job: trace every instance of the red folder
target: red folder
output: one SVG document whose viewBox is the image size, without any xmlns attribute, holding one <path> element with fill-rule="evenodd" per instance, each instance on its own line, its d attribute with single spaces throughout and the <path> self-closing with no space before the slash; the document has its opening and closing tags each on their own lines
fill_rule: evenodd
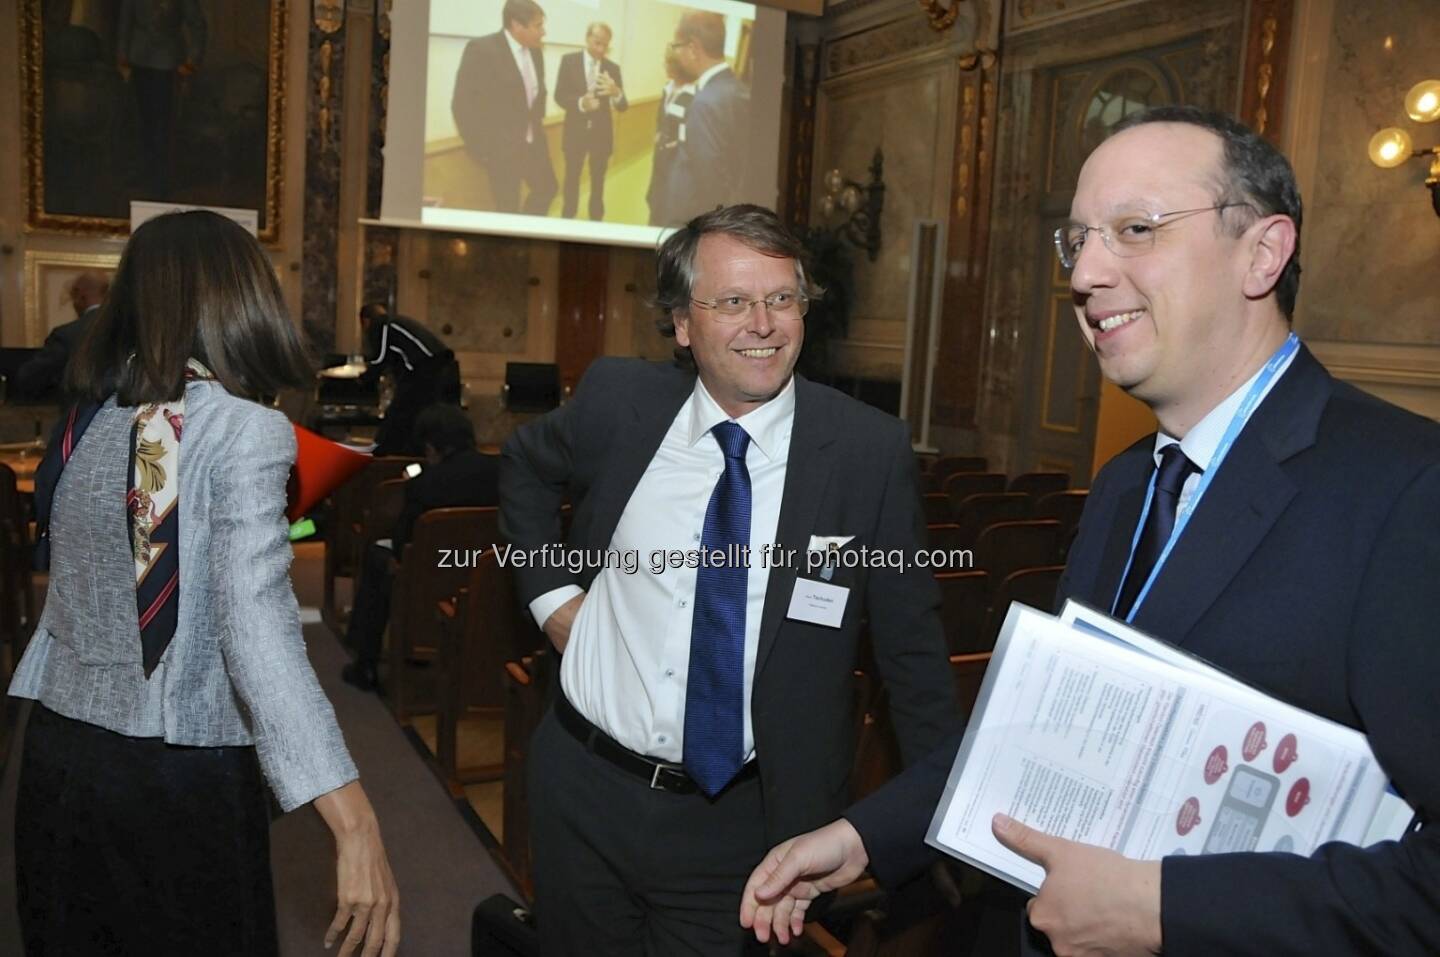
<svg viewBox="0 0 1440 957">
<path fill-rule="evenodd" d="M 298 445 L 296 460 L 289 479 L 287 518 L 292 524 L 310 512 L 317 504 L 369 463 L 371 456 L 340 445 L 296 424 L 294 428 Z"/>
</svg>

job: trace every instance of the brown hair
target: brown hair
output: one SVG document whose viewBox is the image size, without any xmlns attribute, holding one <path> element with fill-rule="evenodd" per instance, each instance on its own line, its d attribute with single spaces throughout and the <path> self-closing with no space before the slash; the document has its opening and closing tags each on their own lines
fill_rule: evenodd
<svg viewBox="0 0 1440 957">
<path fill-rule="evenodd" d="M 812 301 L 821 299 L 825 289 L 808 276 L 806 268 L 807 253 L 803 244 L 771 209 L 752 204 L 738 204 L 718 208 L 695 217 L 669 235 L 659 247 L 657 255 L 657 290 L 652 304 L 661 312 L 655 324 L 663 337 L 675 337 L 675 315 L 689 313 L 695 275 L 695 262 L 701 239 L 708 234 L 728 235 L 754 250 L 770 257 L 793 259 L 798 290 Z M 683 365 L 694 363 L 689 348 L 677 346 L 674 350 L 675 359 Z"/>
<path fill-rule="evenodd" d="M 311 383 L 313 371 L 297 333 L 286 312 L 273 265 L 254 238 L 235 222 L 212 212 L 199 210 L 162 215 L 139 226 L 128 242 L 104 305 L 69 366 L 66 383 L 72 392 L 101 402 L 113 391 L 122 407 L 176 399 L 183 393 L 186 362 L 193 357 L 208 367 L 227 392 L 255 400 L 286 387 L 302 387 Z"/>
</svg>

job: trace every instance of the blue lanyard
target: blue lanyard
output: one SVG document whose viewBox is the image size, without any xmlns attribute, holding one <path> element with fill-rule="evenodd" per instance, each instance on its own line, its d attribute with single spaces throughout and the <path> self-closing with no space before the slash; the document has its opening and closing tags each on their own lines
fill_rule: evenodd
<svg viewBox="0 0 1440 957">
<path fill-rule="evenodd" d="M 1273 379 L 1298 350 L 1300 343 L 1298 337 L 1292 332 L 1267 361 L 1233 416 L 1207 468 L 1203 472 L 1194 493 L 1179 512 L 1171 535 L 1134 602 L 1125 620 L 1132 622 L 1205 492 L 1239 434 L 1255 411 Z M 1157 474 L 1152 472 L 1143 509 L 1133 537 L 1129 556 L 1112 604 L 1113 611 L 1130 570 L 1152 504 Z"/>
</svg>

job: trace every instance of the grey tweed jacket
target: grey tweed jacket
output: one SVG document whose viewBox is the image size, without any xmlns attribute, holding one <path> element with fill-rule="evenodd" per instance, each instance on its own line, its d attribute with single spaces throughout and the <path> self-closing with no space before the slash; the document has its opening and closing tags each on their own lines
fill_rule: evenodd
<svg viewBox="0 0 1440 957">
<path fill-rule="evenodd" d="M 136 608 L 134 561 L 129 543 L 125 501 L 133 409 L 119 408 L 112 397 L 99 411 L 70 458 L 57 487 L 51 523 L 51 569 L 45 610 L 10 686 L 10 695 L 38 700 L 57 713 L 133 737 L 161 737 L 171 744 L 195 746 L 255 745 L 265 775 L 282 808 L 289 811 L 358 777 L 331 708 L 308 661 L 288 571 L 292 556 L 284 517 L 287 477 L 297 449 L 292 427 L 282 414 L 228 394 L 217 382 L 199 381 L 188 384 L 180 470 L 180 601 L 176 634 L 150 679 L 144 677 Z"/>
</svg>

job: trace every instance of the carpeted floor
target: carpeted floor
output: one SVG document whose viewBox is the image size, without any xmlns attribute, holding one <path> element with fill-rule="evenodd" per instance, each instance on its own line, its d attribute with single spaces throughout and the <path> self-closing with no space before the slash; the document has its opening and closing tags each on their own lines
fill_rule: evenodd
<svg viewBox="0 0 1440 957">
<path fill-rule="evenodd" d="M 469 953 L 469 920 L 474 904 L 495 892 L 517 894 L 475 831 L 420 753 L 377 696 L 356 691 L 338 679 L 347 657 L 337 640 L 318 622 L 305 625 L 304 634 L 313 667 L 331 700 L 367 792 L 376 809 L 401 896 L 404 933 L 401 953 L 421 957 L 461 955 Z M 272 824 L 272 856 L 282 955 L 324 954 L 322 937 L 334 910 L 334 845 L 319 815 L 307 806 Z M 13 816 L 18 761 L 9 761 L 0 780 L 0 955 L 21 954 L 14 901 Z M 308 622 L 319 602 L 319 566 L 323 555 L 318 545 L 299 545 L 292 577 Z M 11 755 L 18 755 L 20 728 Z"/>
</svg>

